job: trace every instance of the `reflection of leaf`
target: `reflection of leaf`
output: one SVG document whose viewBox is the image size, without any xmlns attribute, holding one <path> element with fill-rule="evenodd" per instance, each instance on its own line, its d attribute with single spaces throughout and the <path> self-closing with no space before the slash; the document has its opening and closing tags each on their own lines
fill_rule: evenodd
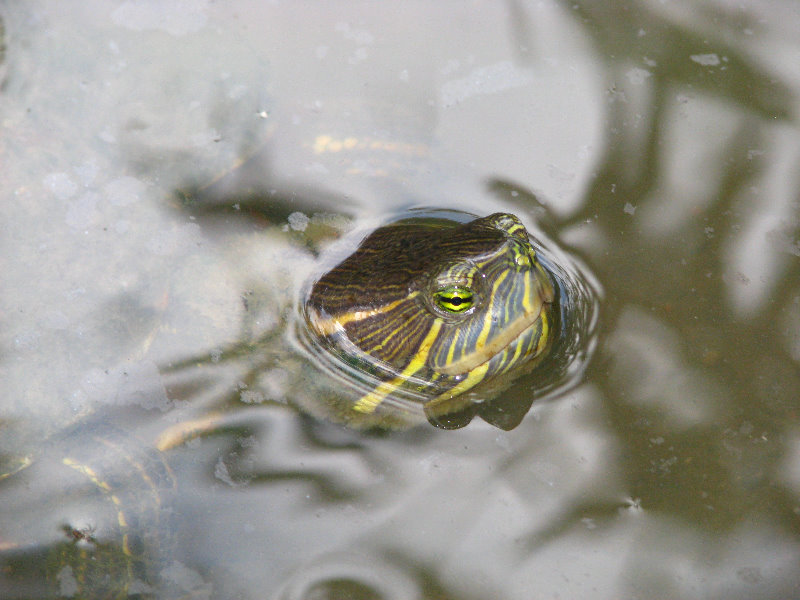
<svg viewBox="0 0 800 600">
<path fill-rule="evenodd" d="M 320 189 L 280 181 L 273 176 L 269 167 L 269 145 L 252 155 L 245 155 L 237 165 L 211 182 L 186 183 L 174 193 L 176 208 L 191 215 L 210 228 L 221 220 L 227 223 L 233 220 L 241 226 L 262 229 L 269 227 L 285 226 L 288 234 L 298 238 L 295 230 L 302 232 L 303 243 L 316 254 L 316 246 L 325 240 L 339 236 L 352 216 L 352 204 L 340 195 Z M 335 206 L 335 213 L 330 211 Z"/>
<path fill-rule="evenodd" d="M 771 129 L 778 120 L 784 128 L 797 101 L 789 87 L 751 58 L 736 31 L 752 29 L 749 45 L 766 36 L 755 19 L 705 5 L 694 6 L 694 18 L 679 23 L 644 3 L 568 3 L 567 9 L 593 38 L 615 88 L 609 100 L 605 148 L 582 208 L 563 225 L 590 223 L 603 241 L 593 261 L 608 296 L 604 308 L 608 336 L 621 326 L 615 319 L 628 308 L 644 311 L 658 326 L 640 334 L 653 336 L 650 350 L 661 348 L 660 330 L 674 337 L 674 371 L 655 372 L 646 364 L 632 361 L 637 349 L 626 344 L 623 352 L 601 341 L 602 355 L 589 368 L 588 378 L 602 391 L 613 434 L 622 448 L 626 492 L 641 499 L 642 509 L 686 521 L 692 528 L 716 532 L 733 530 L 745 521 L 767 515 L 787 531 L 797 531 L 796 494 L 782 482 L 781 465 L 785 463 L 787 431 L 797 420 L 797 401 L 800 385 L 796 362 L 777 342 L 783 339 L 782 317 L 798 292 L 800 262 L 789 262 L 757 311 L 743 320 L 729 308 L 732 282 L 724 277 L 731 247 L 744 243 L 740 231 L 748 226 L 749 210 L 768 186 L 786 189 L 787 170 L 769 168 L 782 149 Z M 586 517 L 599 523 L 614 517 L 618 507 L 604 499 L 574 498 L 546 530 L 529 532 L 528 541 L 536 546 L 572 531 Z M 712 125 L 700 130 L 677 126 L 682 109 L 675 94 L 701 98 L 731 122 L 733 133 L 722 138 Z M 677 427 L 670 418 L 697 400 L 695 388 L 680 388 L 680 375 L 700 374 L 711 408 L 688 427 Z M 678 200 L 688 209 L 666 235 L 654 236 L 643 226 L 655 204 L 671 205 Z M 671 197 L 670 181 L 713 175 L 713 188 L 703 202 Z M 714 149 L 690 168 L 674 156 L 686 157 L 688 142 Z M 524 188 L 498 178 L 491 182 L 493 192 L 517 197 Z M 643 388 L 661 401 L 653 405 L 642 400 Z M 796 179 L 787 197 L 798 198 Z M 781 251 L 762 243 L 759 252 Z"/>
<path fill-rule="evenodd" d="M 551 237 L 556 237 L 556 226 L 553 213 L 546 207 L 533 191 L 521 184 L 501 177 L 492 177 L 486 183 L 487 191 L 512 205 L 516 214 L 531 215 L 535 220 L 537 227 L 544 231 Z"/>
<path fill-rule="evenodd" d="M 601 56 L 610 57 L 610 66 L 627 68 L 638 64 L 650 73 L 655 80 L 689 87 L 731 102 L 764 118 L 788 118 L 795 102 L 789 87 L 759 67 L 742 48 L 727 41 L 729 39 L 742 39 L 740 31 L 748 27 L 758 35 L 760 29 L 754 16 L 749 24 L 733 23 L 727 29 L 719 23 L 726 21 L 728 13 L 721 9 L 704 8 L 708 14 L 706 20 L 695 18 L 685 23 L 672 22 L 644 3 L 618 2 L 614 3 L 566 2 L 568 11 L 577 17 L 595 41 Z M 693 8 L 699 11 L 704 10 L 699 4 Z"/>
</svg>

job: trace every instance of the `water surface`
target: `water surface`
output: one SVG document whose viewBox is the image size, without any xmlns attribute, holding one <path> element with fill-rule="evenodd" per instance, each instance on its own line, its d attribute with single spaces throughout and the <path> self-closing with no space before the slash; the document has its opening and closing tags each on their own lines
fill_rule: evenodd
<svg viewBox="0 0 800 600">
<path fill-rule="evenodd" d="M 135 582 L 144 596 L 214 598 L 788 598 L 800 595 L 800 422 L 800 248 L 798 232 L 798 72 L 800 17 L 796 3 L 536 2 L 458 3 L 262 2 L 56 2 L 0 3 L 5 49 L 0 67 L 0 220 L 0 381 L 0 453 L 8 473 L 30 456 L 32 465 L 0 481 L 0 594 L 5 598 L 56 597 L 41 581 L 50 552 L 76 531 L 102 539 L 118 526 L 105 496 L 77 470 L 63 472 L 62 457 L 105 420 L 141 441 L 137 464 L 145 464 L 158 445 L 174 476 L 170 521 L 157 545 L 165 556 Z M 318 268 L 316 248 L 331 236 L 421 205 L 481 214 L 509 210 L 554 240 L 591 276 L 600 306 L 593 358 L 562 393 L 534 405 L 518 427 L 505 432 L 477 419 L 457 432 L 424 427 L 384 435 L 350 430 L 292 408 L 292 399 L 308 392 L 308 377 L 277 342 L 303 283 Z M 208 190 L 239 203 L 239 210 L 199 213 L 191 199 Z M 227 349 L 251 339 L 266 341 L 255 359 L 223 360 Z M 127 481 L 129 460 L 108 452 L 103 477 Z M 75 594 L 74 569 L 53 577 L 63 596 Z M 508 392 L 528 399 L 524 379 Z"/>
</svg>

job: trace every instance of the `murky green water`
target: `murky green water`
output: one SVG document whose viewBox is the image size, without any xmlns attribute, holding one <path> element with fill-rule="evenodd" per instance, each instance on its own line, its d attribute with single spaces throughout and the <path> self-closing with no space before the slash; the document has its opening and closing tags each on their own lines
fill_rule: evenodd
<svg viewBox="0 0 800 600">
<path fill-rule="evenodd" d="M 0 2 L 5 48 L 0 66 L 0 382 L 0 458 L 0 597 L 11 598 L 77 597 L 85 579 L 128 578 L 130 598 L 503 598 L 800 598 L 800 286 L 798 76 L 800 9 L 795 2 L 695 3 L 423 2 L 81 2 Z M 509 210 L 556 244 L 593 290 L 600 307 L 580 329 L 587 356 L 509 432 L 477 419 L 456 432 L 422 426 L 386 434 L 345 429 L 312 410 L 319 377 L 292 348 L 289 325 L 331 235 L 360 229 L 417 206 L 483 214 Z M 506 397 L 529 403 L 537 382 L 519 378 Z M 197 198 L 223 199 L 239 209 L 211 210 Z"/>
</svg>

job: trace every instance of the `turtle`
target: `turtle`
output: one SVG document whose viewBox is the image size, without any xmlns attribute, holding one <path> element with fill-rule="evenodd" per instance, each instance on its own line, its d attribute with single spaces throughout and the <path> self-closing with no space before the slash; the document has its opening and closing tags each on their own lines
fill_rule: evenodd
<svg viewBox="0 0 800 600">
<path fill-rule="evenodd" d="M 417 211 L 375 229 L 360 242 L 354 252 L 300 288 L 291 329 L 302 365 L 316 364 L 327 375 L 296 403 L 311 414 L 361 428 L 406 428 L 426 418 L 438 427 L 450 429 L 464 426 L 477 413 L 492 422 L 485 409 L 492 403 L 477 402 L 476 389 L 493 387 L 513 370 L 529 370 L 546 359 L 560 333 L 560 314 L 556 281 L 539 256 L 545 254 L 517 217 L 503 212 L 481 217 L 447 211 Z M 86 522 L 60 522 L 60 539 L 43 548 L 14 548 L 4 559 L 6 572 L 14 573 L 37 563 L 53 593 L 79 598 L 125 598 L 134 593 L 166 597 L 170 583 L 162 576 L 176 527 L 170 522 L 177 483 L 163 452 L 200 432 L 209 432 L 217 425 L 213 410 L 200 425 L 196 419 L 177 424 L 148 444 L 112 422 L 125 423 L 127 410 L 111 420 L 107 414 L 85 417 L 48 439 L 36 454 L 4 467 L 0 485 L 29 485 L 40 477 L 62 481 L 60 491 L 70 490 L 95 515 Z M 275 343 L 273 331 L 254 343 L 236 343 L 207 364 L 246 357 L 257 371 L 263 371 L 266 361 L 285 365 L 289 357 L 269 354 Z M 521 415 L 510 410 L 499 413 L 517 423 Z M 172 373 L 183 370 L 179 365 L 172 365 Z M 316 378 L 304 378 L 309 387 Z"/>
<path fill-rule="evenodd" d="M 330 235 L 330 225 L 309 226 L 298 243 L 320 259 L 319 271 L 298 284 L 296 297 L 274 328 L 219 349 L 161 366 L 164 377 L 179 381 L 202 381 L 202 372 L 212 372 L 226 362 L 240 363 L 242 371 L 236 390 L 213 407 L 188 417 L 145 442 L 125 429 L 125 410 L 110 427 L 107 415 L 91 415 L 48 439 L 36 454 L 1 469 L 3 491 L 27 486 L 47 464 L 68 474 L 68 489 L 74 489 L 82 505 L 95 507 L 93 519 L 76 522 L 63 520 L 55 540 L 43 547 L 9 546 L 1 556 L 5 572 L 23 576 L 36 564 L 51 590 L 76 598 L 181 597 L 164 576 L 176 532 L 172 517 L 177 484 L 164 452 L 191 437 L 208 433 L 225 424 L 226 405 L 248 406 L 274 402 L 258 392 L 264 385 L 263 375 L 279 368 L 299 375 L 284 390 L 297 410 L 314 418 L 372 431 L 405 429 L 427 421 L 440 429 L 461 429 L 476 416 L 504 430 L 518 425 L 536 394 L 503 396 L 502 390 L 523 375 L 544 387 L 564 370 L 565 325 L 574 312 L 562 278 L 547 247 L 531 236 L 521 220 L 508 212 L 484 216 L 426 209 L 403 213 L 364 235 L 357 230 L 343 236 Z M 253 315 L 258 314 L 258 292 L 245 296 Z M 338 238 L 326 251 L 319 248 L 318 239 Z"/>
<path fill-rule="evenodd" d="M 519 425 L 535 398 L 547 395 L 564 383 L 566 373 L 584 351 L 593 314 L 592 289 L 566 254 L 540 230 L 532 234 L 520 218 L 508 211 L 482 216 L 465 211 L 432 207 L 414 207 L 355 226 L 342 212 L 333 214 L 294 191 L 286 194 L 248 189 L 239 194 L 226 191 L 196 190 L 183 194 L 180 208 L 201 224 L 240 219 L 267 232 L 283 222 L 283 231 L 295 241 L 294 249 L 268 261 L 289 263 L 295 280 L 284 295 L 275 282 L 255 283 L 243 293 L 247 320 L 258 321 L 263 311 L 278 317 L 266 333 L 252 334 L 258 328 L 243 324 L 243 337 L 227 346 L 165 365 L 162 373 L 214 372 L 223 363 L 240 363 L 238 391 L 227 401 L 250 404 L 285 402 L 307 414 L 358 429 L 404 429 L 426 421 L 444 430 L 464 427 L 476 416 L 504 430 Z M 505 395 L 501 392 L 523 375 L 529 392 Z M 289 375 L 277 394 L 268 393 L 274 371 Z M 303 266 L 293 254 L 308 253 L 312 266 Z"/>
<path fill-rule="evenodd" d="M 82 502 L 106 514 L 81 522 L 64 520 L 44 545 L 0 538 L 0 557 L 5 574 L 17 574 L 24 580 L 46 581 L 55 592 L 76 598 L 179 597 L 186 590 L 176 590 L 164 576 L 175 537 L 172 507 L 178 485 L 165 453 L 189 439 L 230 425 L 230 414 L 251 406 L 276 405 L 299 412 L 303 417 L 377 434 L 429 423 L 440 429 L 460 429 L 477 417 L 506 431 L 519 425 L 535 398 L 549 394 L 574 364 L 590 316 L 591 292 L 557 246 L 510 211 L 482 215 L 451 209 L 411 207 L 372 221 L 355 219 L 341 198 L 317 200 L 316 194 L 283 193 L 274 186 L 230 189 L 227 172 L 207 185 L 177 189 L 168 205 L 204 225 L 236 216 L 264 235 L 288 239 L 290 269 L 298 276 L 286 289 L 267 280 L 242 291 L 244 318 L 240 339 L 159 366 L 174 398 L 189 400 L 223 367 L 232 365 L 228 392 L 208 403 L 186 402 L 170 427 L 143 437 L 131 426 L 130 406 L 109 414 L 83 414 L 22 456 L 6 456 L 0 470 L 2 490 L 26 488 L 42 469 L 60 469 Z M 315 152 L 360 147 L 348 137 L 339 144 L 327 137 L 314 143 Z M 276 394 L 270 394 L 277 371 L 289 375 Z M 519 379 L 527 382 L 523 393 L 502 393 Z M 266 329 L 256 326 L 265 309 L 273 318 Z"/>
</svg>

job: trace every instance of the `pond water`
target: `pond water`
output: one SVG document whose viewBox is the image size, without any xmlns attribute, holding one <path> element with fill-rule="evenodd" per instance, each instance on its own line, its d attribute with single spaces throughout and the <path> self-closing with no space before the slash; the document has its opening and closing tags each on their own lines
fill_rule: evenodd
<svg viewBox="0 0 800 600">
<path fill-rule="evenodd" d="M 0 2 L 0 223 L 0 597 L 5 598 L 103 597 L 104 591 L 84 592 L 86 579 L 127 580 L 120 597 L 321 599 L 800 598 L 800 102 L 800 7 L 795 1 L 716 2 L 436 2 L 83 1 Z M 453 432 L 429 426 L 380 433 L 343 427 L 314 409 L 317 373 L 293 350 L 291 328 L 300 295 L 339 235 L 368 230 L 392 215 L 422 207 L 473 213 L 512 212 L 552 244 L 593 296 L 579 330 L 581 356 L 545 396 L 530 377 L 513 381 L 504 393 L 509 400 L 533 404 L 519 425 L 505 431 L 480 418 Z"/>
</svg>

